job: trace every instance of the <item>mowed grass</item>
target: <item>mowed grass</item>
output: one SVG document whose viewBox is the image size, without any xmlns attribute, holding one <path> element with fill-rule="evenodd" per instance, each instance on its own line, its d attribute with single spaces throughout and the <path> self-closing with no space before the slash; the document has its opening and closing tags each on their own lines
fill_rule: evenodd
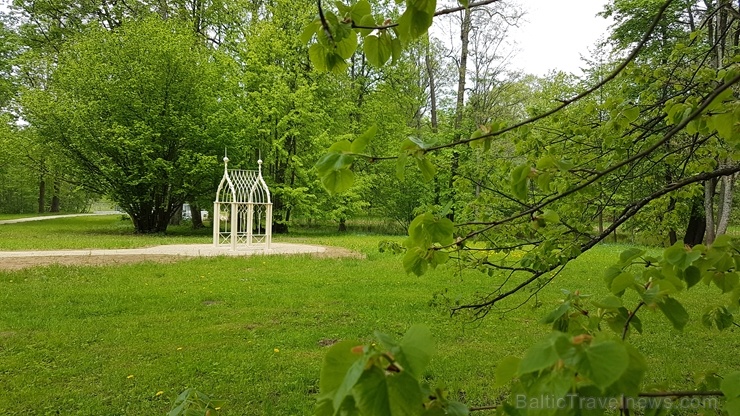
<svg viewBox="0 0 740 416">
<path fill-rule="evenodd" d="M 489 291 L 495 281 L 476 272 L 458 276 L 453 265 L 440 268 L 420 278 L 403 273 L 400 257 L 376 252 L 380 236 L 347 235 L 296 236 L 285 240 L 344 246 L 367 254 L 367 259 L 321 259 L 307 256 L 191 259 L 172 264 L 145 263 L 112 267 L 46 267 L 0 274 L 0 408 L 3 414 L 53 414 L 102 415 L 165 414 L 177 393 L 190 386 L 228 402 L 223 415 L 310 415 L 316 397 L 321 360 L 331 342 L 348 339 L 371 342 L 373 330 L 400 335 L 412 324 L 428 324 L 438 341 L 438 351 L 426 375 L 432 383 L 445 385 L 461 400 L 472 406 L 496 403 L 506 390 L 492 388 L 496 362 L 507 355 L 520 355 L 550 330 L 538 321 L 558 304 L 561 287 L 601 296 L 606 294 L 601 275 L 626 246 L 599 246 L 576 261 L 549 286 L 530 303 L 504 315 L 494 312 L 483 320 L 471 322 L 466 316 L 450 317 L 440 294 L 451 300 L 471 300 L 475 294 Z M 641 315 L 646 333 L 631 337 L 651 365 L 646 384 L 661 384 L 664 388 L 691 389 L 694 373 L 714 369 L 724 373 L 739 369 L 740 338 L 736 329 L 720 332 L 705 330 L 698 321 L 703 307 L 716 300 L 717 290 L 700 285 L 682 297 L 693 318 L 683 334 L 675 331 L 661 315 L 645 309 Z M 502 308 L 516 306 L 529 292 L 506 303 Z"/>
<path fill-rule="evenodd" d="M 176 226 L 169 226 L 167 234 L 157 234 L 141 235 L 133 233 L 131 221 L 120 215 L 73 217 L 26 222 L 13 224 L 0 224 L 0 251 L 25 250 L 100 249 L 120 249 L 146 247 L 169 244 L 206 244 L 212 242 L 212 234 L 210 229 L 192 230 L 188 225 Z"/>
</svg>

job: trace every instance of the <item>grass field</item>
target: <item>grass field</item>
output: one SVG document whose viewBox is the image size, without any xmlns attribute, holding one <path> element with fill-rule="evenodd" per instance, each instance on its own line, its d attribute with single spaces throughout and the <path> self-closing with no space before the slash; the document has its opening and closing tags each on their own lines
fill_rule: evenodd
<svg viewBox="0 0 740 416">
<path fill-rule="evenodd" d="M 190 386 L 228 401 L 223 415 L 310 415 L 318 386 L 319 366 L 329 343 L 346 339 L 370 341 L 374 330 L 400 335 L 413 323 L 427 324 L 440 344 L 427 376 L 436 383 L 444 384 L 465 403 L 475 406 L 495 403 L 505 391 L 492 388 L 495 363 L 505 355 L 519 355 L 550 330 L 537 321 L 557 305 L 561 287 L 601 295 L 606 294 L 601 275 L 625 246 L 600 245 L 573 264 L 537 296 L 538 306 L 531 303 L 505 315 L 491 314 L 483 321 L 470 322 L 464 317 L 451 317 L 437 294 L 468 300 L 492 286 L 489 278 L 477 274 L 455 275 L 453 266 L 440 268 L 420 278 L 404 274 L 399 257 L 377 252 L 377 242 L 387 237 L 368 235 L 340 235 L 316 233 L 281 238 L 280 240 L 342 246 L 365 253 L 368 259 L 321 259 L 308 256 L 192 259 L 170 264 L 147 263 L 109 267 L 44 267 L 0 274 L 0 413 L 11 415 L 102 415 L 165 414 L 176 394 Z M 647 356 L 651 367 L 647 382 L 674 389 L 691 389 L 693 373 L 717 368 L 722 374 L 740 368 L 740 338 L 735 328 L 721 333 L 704 329 L 698 319 L 708 298 L 715 296 L 716 290 L 699 285 L 682 299 L 693 316 L 684 336 L 673 329 L 661 315 L 646 310 L 642 318 L 646 333 L 632 337 L 636 346 Z M 208 233 L 192 235 L 177 229 L 172 237 L 134 236 L 115 218 L 87 217 L 0 227 L 0 249 L 127 247 L 158 244 L 208 241 Z M 43 230 L 52 234 L 47 239 L 22 237 Z M 523 299 L 518 297 L 504 306 L 511 307 Z"/>
</svg>

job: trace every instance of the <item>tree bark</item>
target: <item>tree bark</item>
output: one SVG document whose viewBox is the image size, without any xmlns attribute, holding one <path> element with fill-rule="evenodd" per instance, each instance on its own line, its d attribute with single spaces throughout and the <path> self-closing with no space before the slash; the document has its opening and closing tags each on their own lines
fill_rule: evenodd
<svg viewBox="0 0 740 416">
<path fill-rule="evenodd" d="M 59 180 L 55 179 L 53 183 L 53 193 L 51 205 L 50 212 L 55 213 L 60 212 L 60 199 L 59 195 L 61 191 L 60 184 Z"/>
<path fill-rule="evenodd" d="M 726 176 L 722 178 L 722 200 L 719 208 L 717 230 L 715 234 L 716 236 L 725 234 L 729 225 L 732 207 L 733 192 L 734 178 L 731 176 Z"/>
<path fill-rule="evenodd" d="M 199 206 L 193 202 L 190 202 L 189 206 L 190 206 L 191 219 L 192 223 L 192 228 L 197 229 L 204 228 L 203 220 L 201 214 L 201 210 Z"/>
<path fill-rule="evenodd" d="M 454 140 L 456 141 L 460 140 L 459 131 L 462 125 L 464 109 L 465 86 L 466 82 L 469 41 L 471 26 L 471 12 L 470 8 L 465 8 L 463 12 L 460 37 L 461 43 L 461 49 L 459 66 L 458 71 L 458 80 L 456 101 L 454 127 L 455 131 L 458 132 Z M 460 156 L 457 148 L 453 148 L 450 172 L 449 187 L 453 204 L 448 218 L 454 221 L 455 209 L 454 203 L 456 198 L 456 194 L 454 188 L 454 183 L 456 179 Z"/>
<path fill-rule="evenodd" d="M 183 217 L 182 206 L 180 206 L 171 217 L 169 220 L 169 225 L 180 225 Z"/>
<path fill-rule="evenodd" d="M 38 205 L 38 213 L 41 214 L 45 212 L 45 206 L 46 186 L 46 182 L 42 176 L 39 182 Z"/>
<path fill-rule="evenodd" d="M 714 179 L 705 182 L 704 191 L 704 211 L 705 209 L 706 244 L 712 244 L 715 238 L 714 204 L 713 202 L 715 191 L 716 183 Z"/>
<path fill-rule="evenodd" d="M 704 214 L 703 200 L 701 197 L 693 198 L 689 219 L 683 240 L 684 244 L 692 247 L 702 243 L 706 228 L 706 217 Z"/>
</svg>

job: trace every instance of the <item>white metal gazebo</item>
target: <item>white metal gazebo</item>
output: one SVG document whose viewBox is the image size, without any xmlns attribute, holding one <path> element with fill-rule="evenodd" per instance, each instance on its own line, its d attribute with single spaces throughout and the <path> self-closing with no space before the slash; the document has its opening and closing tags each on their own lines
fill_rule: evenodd
<svg viewBox="0 0 740 416">
<path fill-rule="evenodd" d="M 224 175 L 219 185 L 214 204 L 213 227 L 213 241 L 215 246 L 230 246 L 231 250 L 236 250 L 240 248 L 262 248 L 266 251 L 270 250 L 272 229 L 272 205 L 270 192 L 262 176 L 261 166 L 263 161 L 258 159 L 258 171 L 228 169 L 229 158 L 224 156 Z"/>
</svg>

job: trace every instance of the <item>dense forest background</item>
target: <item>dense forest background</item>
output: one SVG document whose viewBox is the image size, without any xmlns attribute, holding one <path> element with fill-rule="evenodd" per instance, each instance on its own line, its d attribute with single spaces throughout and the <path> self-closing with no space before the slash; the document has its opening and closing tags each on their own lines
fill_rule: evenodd
<svg viewBox="0 0 740 416">
<path fill-rule="evenodd" d="M 310 55 L 313 32 L 305 30 L 317 17 L 317 2 L 297 0 L 121 1 L 14 0 L 0 16 L 0 105 L 2 109 L 0 168 L 0 213 L 80 211 L 99 198 L 111 199 L 131 216 L 138 232 L 162 232 L 183 203 L 208 209 L 222 171 L 221 159 L 227 150 L 233 167 L 254 168 L 259 157 L 264 161 L 265 175 L 274 194 L 276 229 L 286 231 L 291 224 L 331 222 L 342 230 L 352 218 L 370 218 L 407 227 L 420 212 L 438 212 L 461 224 L 514 212 L 595 173 L 641 153 L 700 103 L 685 100 L 688 91 L 697 97 L 733 73 L 727 69 L 737 60 L 739 6 L 727 0 L 688 1 L 614 0 L 602 12 L 614 20 L 611 35 L 585 59 L 583 77 L 558 72 L 539 78 L 509 70 L 507 59 L 517 42 L 507 34 L 523 15 L 515 2 L 493 1 L 437 16 L 431 35 L 403 41 L 403 49 L 384 36 L 359 37 L 363 44 L 330 71 Z M 737 87 L 724 90 L 722 116 L 672 134 L 648 155 L 603 176 L 577 198 L 559 207 L 557 220 L 574 234 L 610 232 L 609 225 L 618 222 L 619 231 L 651 243 L 694 242 L 728 231 L 736 169 L 687 184 L 679 192 L 657 195 L 624 221 L 618 220 L 625 208 L 663 186 L 700 173 L 734 166 Z M 333 143 L 358 136 L 373 126 L 378 129 L 363 157 L 353 162 L 354 186 L 337 196 L 326 193 L 314 165 Z M 543 113 L 608 77 L 610 82 L 556 114 L 493 140 L 474 140 Z M 409 168 L 382 159 L 395 155 L 410 140 L 436 150 Z M 397 18 L 402 10 L 393 2 L 373 2 L 374 23 Z M 641 53 L 615 77 L 610 76 L 638 42 Z M 647 40 L 642 38 L 659 8 L 662 14 Z M 552 214 L 534 213 L 527 222 L 544 223 Z M 367 3 L 362 0 L 351 5 L 357 14 Z M 458 5 L 438 3 L 437 9 Z M 532 173 L 520 167 L 529 162 Z"/>
</svg>

